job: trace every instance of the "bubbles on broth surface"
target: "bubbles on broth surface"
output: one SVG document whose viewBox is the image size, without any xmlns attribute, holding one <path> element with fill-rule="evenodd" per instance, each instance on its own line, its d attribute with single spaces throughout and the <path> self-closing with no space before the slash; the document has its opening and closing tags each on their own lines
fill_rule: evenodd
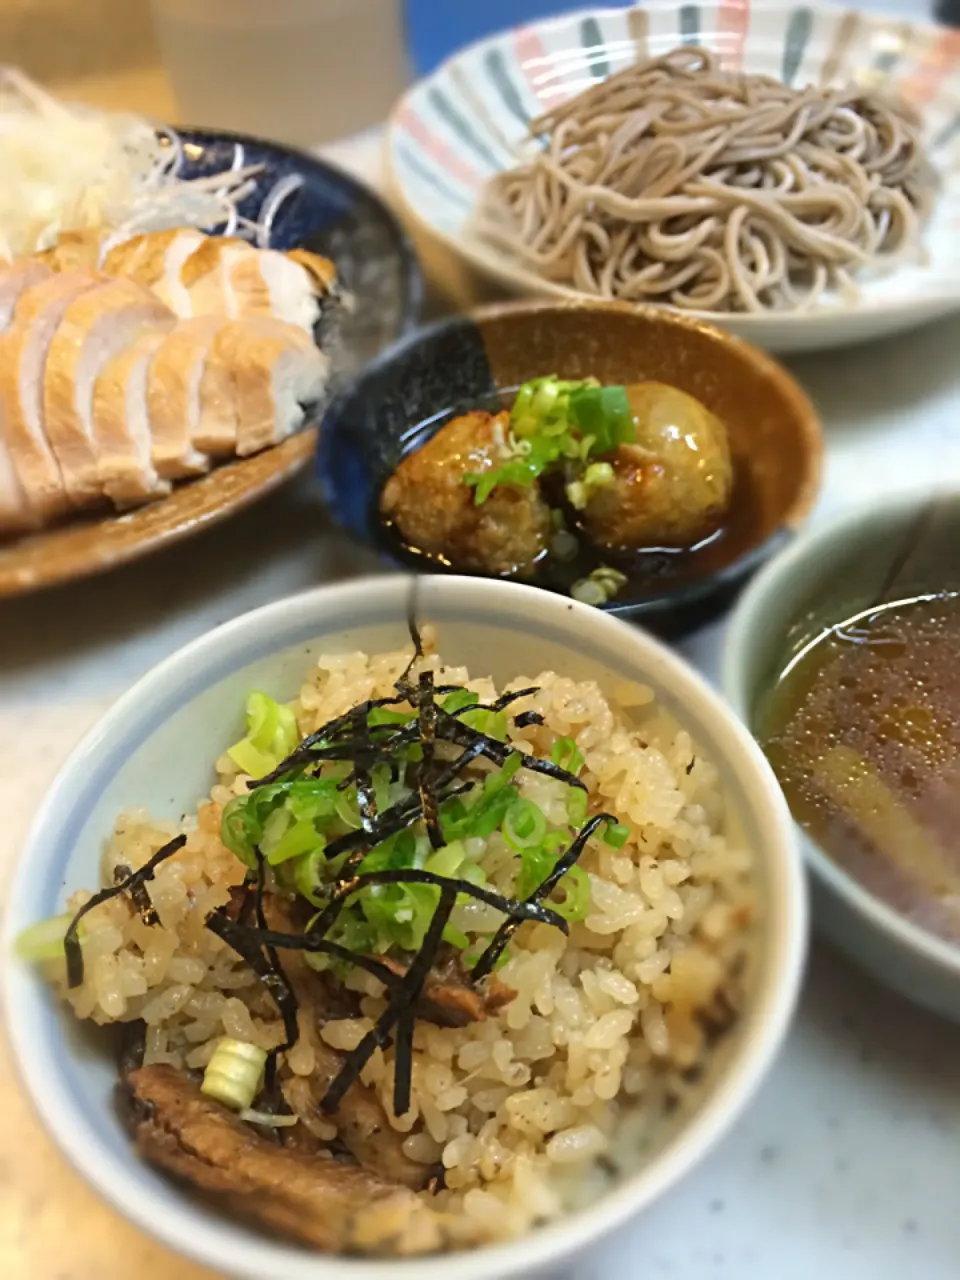
<svg viewBox="0 0 960 1280">
<path fill-rule="evenodd" d="M 910 919 L 950 940 L 960 941 L 960 597 L 952 594 L 920 597 L 879 607 L 834 626 L 811 642 L 786 668 L 760 708 L 758 736 L 784 790 L 795 818 L 830 857 Z"/>
</svg>

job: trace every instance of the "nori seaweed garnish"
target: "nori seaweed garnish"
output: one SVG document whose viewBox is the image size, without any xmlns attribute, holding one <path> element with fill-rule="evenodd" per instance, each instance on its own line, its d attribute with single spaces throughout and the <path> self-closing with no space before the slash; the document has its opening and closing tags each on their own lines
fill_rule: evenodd
<svg viewBox="0 0 960 1280">
<path fill-rule="evenodd" d="M 523 728 L 535 725 L 542 725 L 544 722 L 544 718 L 540 713 L 533 711 L 528 711 L 519 714 L 514 719 L 514 725 L 518 728 Z"/>
<path fill-rule="evenodd" d="M 186 842 L 186 835 L 178 835 L 159 850 L 139 869 L 112 886 L 98 891 L 76 912 L 65 933 L 64 942 L 68 987 L 74 988 L 82 984 L 84 976 L 84 962 L 78 934 L 79 923 L 84 916 L 95 907 L 115 897 L 133 891 L 153 878 L 158 865 L 181 850 Z"/>
<path fill-rule="evenodd" d="M 365 701 L 314 731 L 268 775 L 247 785 L 252 788 L 310 774 L 329 761 L 349 761 L 353 768 L 337 783 L 339 791 L 355 785 L 361 826 L 329 841 L 323 850 L 327 861 L 346 855 L 334 880 L 325 887 L 326 902 L 303 935 L 269 930 L 262 910 L 263 864 L 258 851 L 257 928 L 231 920 L 221 908 L 206 923 L 244 958 L 270 990 L 284 1019 L 288 1048 L 296 1038 L 296 1000 L 276 953 L 286 948 L 328 955 L 371 973 L 386 987 L 387 1005 L 374 1027 L 348 1055 L 322 1101 L 323 1111 L 334 1112 L 374 1051 L 395 1041 L 394 1113 L 398 1116 L 409 1110 L 412 1072 L 412 1043 L 416 1009 L 459 894 L 472 897 L 502 912 L 506 918 L 473 968 L 470 977 L 477 983 L 491 972 L 518 926 L 529 919 L 569 931 L 567 920 L 544 903 L 600 825 L 617 819 L 602 813 L 588 821 L 539 887 L 525 900 L 508 899 L 494 890 L 416 868 L 395 868 L 363 874 L 358 869 L 371 849 L 422 820 L 434 849 L 446 845 L 440 813 L 442 804 L 478 784 L 461 775 L 481 755 L 500 767 L 519 755 L 522 767 L 585 791 L 585 783 L 553 762 L 528 755 L 463 721 L 467 711 L 499 714 L 521 699 L 538 694 L 537 686 L 504 693 L 487 705 L 476 701 L 448 712 L 437 698 L 464 691 L 460 685 L 437 686 L 431 669 L 412 676 L 424 650 L 416 618 L 416 590 L 407 616 L 414 654 L 395 684 L 395 695 Z M 360 955 L 326 938 L 352 897 L 371 885 L 427 884 L 439 889 L 438 902 L 419 948 L 401 978 L 374 957 Z M 395 780 L 404 775 L 397 760 L 405 761 L 412 792 L 379 813 L 373 781 L 373 767 L 387 763 Z M 411 709 L 411 718 L 403 723 L 369 726 L 370 711 L 404 705 Z M 541 714 L 528 710 L 513 717 L 518 728 L 543 723 Z M 440 743 L 460 749 L 452 760 L 437 755 Z M 413 764 L 405 752 L 419 746 L 419 759 Z"/>
<path fill-rule="evenodd" d="M 406 1012 L 412 1010 L 422 990 L 456 901 L 457 892 L 453 884 L 447 883 L 441 889 L 439 902 L 420 949 L 374 1027 L 346 1057 L 341 1071 L 329 1087 L 319 1106 L 328 1114 L 335 1112 L 348 1088 L 356 1079 L 375 1050 L 386 1046 L 393 1027 Z M 395 1084 L 394 1107 L 396 1115 L 404 1114 L 409 1107 L 410 1063 L 405 1063 L 399 1070 L 395 1065 Z M 405 1047 L 411 1048 L 412 1040 Z"/>
<path fill-rule="evenodd" d="M 526 900 L 527 906 L 541 903 L 553 890 L 562 878 L 578 860 L 589 838 L 600 825 L 618 821 L 613 815 L 602 813 L 590 819 L 579 832 L 570 846 L 558 860 L 550 873 Z M 476 980 L 486 977 L 493 969 L 503 950 L 519 926 L 520 918 L 512 917 L 502 924 L 471 970 L 471 976 Z"/>
<path fill-rule="evenodd" d="M 148 927 L 155 927 L 159 922 L 159 917 L 145 885 L 139 881 L 129 886 L 130 897 L 139 914 L 144 925 Z M 129 878 L 134 870 L 130 866 L 123 864 L 117 864 L 114 870 L 114 878 L 115 884 L 120 884 Z"/>
<path fill-rule="evenodd" d="M 423 818 L 432 847 L 437 850 L 445 846 L 445 841 L 440 822 L 438 797 L 433 786 L 433 773 L 438 715 L 438 707 L 434 698 L 433 672 L 426 670 L 420 673 L 418 695 L 418 716 L 417 720 L 422 757 L 418 774 L 418 790 Z"/>
<path fill-rule="evenodd" d="M 276 1063 L 279 1052 L 291 1048 L 296 1042 L 299 1032 L 297 1016 L 298 1004 L 291 984 L 281 964 L 275 947 L 267 941 L 264 949 L 272 974 L 269 988 L 283 1019 L 285 1040 L 268 1054 L 265 1070 L 265 1088 L 272 1092 L 276 1071 Z M 256 858 L 255 913 L 259 929 L 264 930 L 268 927 L 263 904 L 265 882 L 265 861 L 259 848 L 255 846 L 254 851 Z"/>
</svg>

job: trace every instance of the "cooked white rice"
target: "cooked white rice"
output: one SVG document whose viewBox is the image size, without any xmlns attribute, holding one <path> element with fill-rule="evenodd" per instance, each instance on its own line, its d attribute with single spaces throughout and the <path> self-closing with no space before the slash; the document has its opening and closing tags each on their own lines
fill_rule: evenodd
<svg viewBox="0 0 960 1280">
<path fill-rule="evenodd" d="M 514 1236 L 555 1215 L 597 1183 L 590 1171 L 615 1168 L 661 1118 L 686 1076 L 707 1064 L 715 1039 L 707 1029 L 737 1007 L 755 902 L 748 851 L 728 837 L 716 770 L 644 687 L 622 687 L 612 703 L 594 682 L 577 682 L 549 672 L 510 685 L 541 687 L 513 709 L 540 711 L 545 724 L 511 732 L 511 740 L 547 756 L 556 734 L 573 737 L 583 755 L 592 811 L 612 810 L 632 833 L 622 850 L 591 839 L 581 861 L 590 876 L 591 912 L 566 938 L 549 926 L 527 924 L 518 932 L 499 976 L 517 996 L 489 1020 L 451 1029 L 417 1022 L 411 1111 L 392 1117 L 393 1051 L 377 1051 L 361 1078 L 377 1091 L 393 1127 L 408 1135 L 404 1150 L 415 1160 L 446 1167 L 446 1188 L 430 1201 L 463 1217 L 469 1236 L 481 1241 Z M 104 883 L 111 884 L 118 866 L 138 868 L 179 829 L 189 833 L 185 849 L 160 867 L 149 889 L 161 923 L 148 928 L 124 899 L 112 899 L 85 918 L 83 985 L 68 991 L 62 972 L 53 979 L 78 1016 L 103 1023 L 143 1018 L 147 1025 L 146 1062 L 203 1067 L 223 1035 L 273 1048 L 282 1041 L 282 1028 L 260 982 L 203 923 L 240 879 L 238 860 L 219 842 L 220 809 L 246 782 L 223 756 L 217 763 L 220 782 L 183 825 L 154 821 L 142 809 L 121 814 L 104 856 Z M 297 718 L 304 734 L 367 698 L 389 695 L 410 654 L 399 652 L 371 657 L 358 652 L 321 658 L 300 693 Z M 322 1037 L 337 1050 L 353 1048 L 384 1007 L 375 980 L 357 975 L 363 1018 L 327 1022 Z M 565 786 L 548 778 L 521 770 L 520 789 L 560 825 L 565 822 Z M 510 891 L 513 859 L 498 832 L 486 842 L 479 860 L 495 888 Z M 453 922 L 464 929 L 495 928 L 503 917 L 479 902 L 456 908 Z M 432 660 L 439 682 L 469 685 L 484 701 L 496 695 L 492 683 Z M 314 1052 L 303 1039 L 286 1057 L 290 1072 L 309 1077 Z M 74 910 L 90 897 L 79 892 L 69 902 Z"/>
</svg>

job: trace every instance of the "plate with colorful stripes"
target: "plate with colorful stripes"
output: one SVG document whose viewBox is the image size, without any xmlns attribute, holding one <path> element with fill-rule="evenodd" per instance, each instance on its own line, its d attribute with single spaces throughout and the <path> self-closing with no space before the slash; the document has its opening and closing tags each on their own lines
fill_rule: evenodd
<svg viewBox="0 0 960 1280">
<path fill-rule="evenodd" d="M 386 150 L 389 181 L 396 202 L 414 235 L 443 243 L 484 278 L 516 294 L 630 296 L 627 279 L 637 301 L 661 301 L 723 326 L 774 352 L 823 349 L 895 334 L 960 309 L 960 31 L 839 8 L 784 4 L 775 0 L 709 0 L 702 4 L 665 0 L 631 8 L 585 10 L 500 33 L 466 47 L 409 90 L 390 117 Z M 519 166 L 535 164 L 549 141 L 530 124 L 578 95 L 641 60 L 661 57 L 683 46 L 712 54 L 720 72 L 760 73 L 796 89 L 857 87 L 864 94 L 900 103 L 919 125 L 922 149 L 935 174 L 918 236 L 897 236 L 894 213 L 881 225 L 873 195 L 856 197 L 873 222 L 860 246 L 862 261 L 838 272 L 828 265 L 826 286 L 807 290 L 790 275 L 788 289 L 731 289 L 719 304 L 709 303 L 710 279 L 696 292 L 664 289 L 654 297 L 633 282 L 643 268 L 663 269 L 642 247 L 671 223 L 643 225 L 646 214 L 634 211 L 622 222 L 607 209 L 603 233 L 641 246 L 630 260 L 632 274 L 605 275 L 596 264 L 576 270 L 556 252 L 548 266 L 537 266 L 529 234 L 524 253 L 504 245 L 509 236 L 490 234 L 488 183 Z M 776 282 L 769 246 L 748 207 L 735 221 L 726 210 L 726 234 L 740 235 L 737 256 L 751 255 L 749 281 Z M 897 183 L 892 209 L 904 194 L 914 201 L 913 178 L 889 177 L 864 161 L 870 191 Z M 804 234 L 836 231 L 835 213 L 805 215 Z M 839 137 L 846 108 L 841 102 L 836 116 L 812 144 Z M 819 178 L 805 170 L 796 187 L 786 186 L 801 204 Z M 675 225 L 684 235 L 701 227 L 709 214 L 695 214 Z M 885 124 L 858 103 L 856 108 L 883 142 Z M 595 210 L 581 185 L 576 196 L 589 221 Z M 797 260 L 788 238 L 786 248 L 788 271 Z M 796 125 L 801 143 L 809 141 L 802 121 Z M 587 247 L 580 261 L 594 263 L 596 255 Z M 631 239 L 638 228 L 651 234 L 643 241 Z M 881 245 L 882 253 L 864 252 L 863 245 Z"/>
</svg>

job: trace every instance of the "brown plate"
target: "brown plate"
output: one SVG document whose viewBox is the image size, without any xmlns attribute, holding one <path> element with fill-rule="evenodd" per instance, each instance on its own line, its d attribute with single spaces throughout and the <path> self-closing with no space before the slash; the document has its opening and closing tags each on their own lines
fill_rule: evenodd
<svg viewBox="0 0 960 1280">
<path fill-rule="evenodd" d="M 280 445 L 249 458 L 222 465 L 200 479 L 177 485 L 168 497 L 123 515 L 112 514 L 86 519 L 0 545 L 0 599 L 102 572 L 189 536 L 246 507 L 278 487 L 310 463 L 316 450 L 317 428 L 293 436 Z"/>
</svg>

